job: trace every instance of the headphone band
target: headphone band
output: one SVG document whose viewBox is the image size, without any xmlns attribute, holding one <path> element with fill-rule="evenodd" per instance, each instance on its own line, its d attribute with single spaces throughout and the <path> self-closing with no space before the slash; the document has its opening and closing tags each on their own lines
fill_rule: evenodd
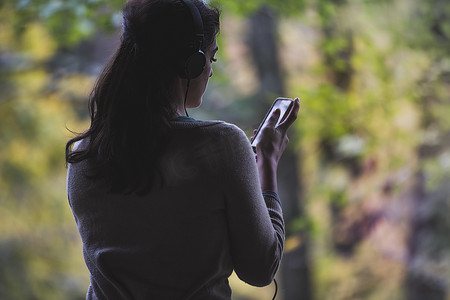
<svg viewBox="0 0 450 300">
<path fill-rule="evenodd" d="M 194 40 L 196 44 L 195 47 L 199 50 L 200 50 L 203 44 L 204 34 L 203 23 L 199 10 L 191 0 L 181 0 L 188 8 L 192 17 L 193 24 L 194 30 Z"/>
<path fill-rule="evenodd" d="M 189 42 L 187 49 L 186 55 L 181 59 L 183 59 L 179 73 L 182 78 L 193 79 L 198 77 L 203 71 L 206 64 L 206 59 L 205 55 L 202 50 L 203 42 L 204 38 L 203 23 L 199 9 L 195 5 L 193 1 L 189 0 L 181 0 L 181 2 L 185 4 L 189 11 L 192 19 L 193 28 L 194 34 L 191 38 L 191 42 Z"/>
</svg>

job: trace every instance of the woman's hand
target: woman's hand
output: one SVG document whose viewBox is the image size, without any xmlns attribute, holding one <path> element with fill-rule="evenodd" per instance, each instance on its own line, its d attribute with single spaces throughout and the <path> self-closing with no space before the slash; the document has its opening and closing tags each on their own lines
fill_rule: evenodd
<svg viewBox="0 0 450 300">
<path fill-rule="evenodd" d="M 276 177 L 278 163 L 289 141 L 287 135 L 287 131 L 292 124 L 296 120 L 299 108 L 299 99 L 296 98 L 285 119 L 277 126 L 276 125 L 280 116 L 280 110 L 278 109 L 273 112 L 266 125 L 261 132 L 261 138 L 259 142 L 256 146 L 256 159 L 260 178 L 261 188 L 263 191 L 268 190 L 278 193 L 277 184 L 277 175 Z"/>
<path fill-rule="evenodd" d="M 257 157 L 259 160 L 263 160 L 278 164 L 279 161 L 289 142 L 289 138 L 287 136 L 287 131 L 296 119 L 298 114 L 299 106 L 299 99 L 296 98 L 287 114 L 286 118 L 277 126 L 275 127 L 280 117 L 280 110 L 278 109 L 273 112 L 264 128 L 262 129 L 260 142 L 256 146 Z"/>
</svg>

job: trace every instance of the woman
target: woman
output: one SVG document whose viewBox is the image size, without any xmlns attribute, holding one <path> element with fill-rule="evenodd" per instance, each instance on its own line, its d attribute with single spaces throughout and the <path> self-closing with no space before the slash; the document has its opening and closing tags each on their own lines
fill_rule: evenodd
<svg viewBox="0 0 450 300">
<path fill-rule="evenodd" d="M 119 48 L 98 79 L 90 98 L 91 126 L 87 131 L 71 140 L 66 144 L 66 160 L 69 165 L 67 183 L 69 201 L 83 242 L 83 253 L 91 278 L 86 299 L 231 299 L 231 290 L 227 279 L 233 271 L 244 281 L 255 286 L 266 286 L 273 280 L 282 256 L 284 239 L 284 224 L 277 192 L 276 170 L 278 162 L 287 144 L 286 132 L 297 116 L 298 100 L 294 105 L 286 121 L 274 129 L 279 112 L 272 115 L 269 126 L 262 132 L 262 140 L 257 146 L 257 163 L 246 135 L 235 126 L 219 121 L 200 121 L 188 118 L 184 109 L 199 106 L 209 78 L 213 75 L 211 64 L 217 51 L 216 35 L 219 30 L 219 13 L 198 0 L 129 0 L 123 9 L 124 31 Z"/>
</svg>

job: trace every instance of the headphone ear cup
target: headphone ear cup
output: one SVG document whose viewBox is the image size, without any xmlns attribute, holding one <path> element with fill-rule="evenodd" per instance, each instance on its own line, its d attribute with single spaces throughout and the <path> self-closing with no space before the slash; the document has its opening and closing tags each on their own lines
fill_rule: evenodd
<svg viewBox="0 0 450 300">
<path fill-rule="evenodd" d="M 187 58 L 184 65 L 184 77 L 188 79 L 192 79 L 196 78 L 201 75 L 203 71 L 206 64 L 206 57 L 204 53 L 200 50 L 199 51 L 194 53 Z"/>
</svg>

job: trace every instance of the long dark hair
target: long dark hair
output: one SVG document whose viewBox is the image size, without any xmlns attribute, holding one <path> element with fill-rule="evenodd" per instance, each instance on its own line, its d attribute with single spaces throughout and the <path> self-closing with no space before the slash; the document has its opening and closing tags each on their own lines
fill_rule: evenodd
<svg viewBox="0 0 450 300">
<path fill-rule="evenodd" d="M 91 124 L 88 130 L 72 139 L 66 145 L 66 163 L 76 163 L 90 158 L 93 163 L 92 176 L 104 181 L 112 192 L 128 193 L 132 192 L 143 193 L 149 191 L 155 179 L 158 159 L 164 150 L 170 130 L 170 119 L 175 116 L 175 112 L 169 101 L 172 86 L 179 73 L 180 64 L 193 33 L 192 17 L 186 4 L 179 0 L 128 0 L 123 9 L 123 32 L 120 45 L 98 78 L 89 98 L 89 109 Z M 202 17 L 205 38 L 203 44 L 204 51 L 211 46 L 219 29 L 219 13 L 217 9 L 207 7 L 203 1 L 191 0 L 198 9 Z M 72 150 L 73 144 L 84 139 L 83 147 Z"/>
</svg>

